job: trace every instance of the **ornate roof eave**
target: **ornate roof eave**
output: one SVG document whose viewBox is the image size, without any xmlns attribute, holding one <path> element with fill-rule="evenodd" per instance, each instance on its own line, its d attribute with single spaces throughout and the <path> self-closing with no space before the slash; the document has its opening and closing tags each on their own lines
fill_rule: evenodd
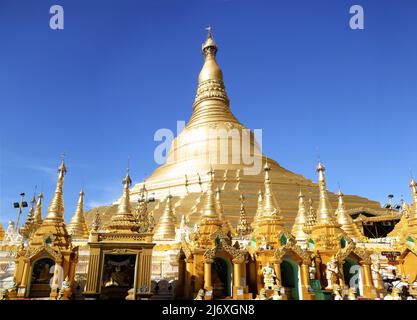
<svg viewBox="0 0 417 320">
<path fill-rule="evenodd" d="M 224 239 L 220 239 L 219 244 L 214 247 L 210 249 L 205 250 L 204 255 L 205 260 L 214 260 L 215 257 L 217 252 L 222 250 L 229 254 L 231 256 L 234 263 L 242 263 L 246 261 L 247 250 L 238 249 L 228 244 L 226 240 Z"/>
<path fill-rule="evenodd" d="M 289 231 L 290 230 L 283 229 L 277 236 L 278 240 L 282 238 L 282 236 L 286 236 L 287 240 L 286 244 L 284 244 L 274 249 L 274 257 L 277 261 L 281 261 L 284 256 L 290 251 L 294 253 L 301 259 L 303 264 L 310 264 L 311 259 L 310 258 L 310 253 L 306 250 L 302 249 L 297 243 L 296 239 L 295 238 Z"/>
</svg>

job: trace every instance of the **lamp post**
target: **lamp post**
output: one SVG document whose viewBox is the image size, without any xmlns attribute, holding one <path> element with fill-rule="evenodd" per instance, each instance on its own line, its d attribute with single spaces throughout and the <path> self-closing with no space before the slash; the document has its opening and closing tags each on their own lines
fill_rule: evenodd
<svg viewBox="0 0 417 320">
<path fill-rule="evenodd" d="M 384 208 L 388 210 L 393 216 L 395 214 L 393 213 L 398 213 L 401 208 L 401 205 L 397 204 L 393 204 L 393 200 L 391 200 L 395 197 L 391 194 L 389 194 L 388 197 L 388 203 L 384 205 Z"/>
<path fill-rule="evenodd" d="M 16 231 L 19 229 L 19 223 L 21 214 L 24 208 L 28 207 L 28 205 L 26 201 L 24 201 L 24 199 L 25 193 L 21 193 L 20 196 L 21 196 L 20 201 L 21 202 L 14 202 L 14 208 L 18 208 L 18 213 L 17 222 L 15 227 Z"/>
</svg>

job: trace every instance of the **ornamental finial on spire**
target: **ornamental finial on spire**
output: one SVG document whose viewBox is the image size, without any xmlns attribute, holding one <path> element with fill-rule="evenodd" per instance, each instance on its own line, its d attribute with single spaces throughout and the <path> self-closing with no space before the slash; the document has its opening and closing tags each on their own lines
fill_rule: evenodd
<svg viewBox="0 0 417 320">
<path fill-rule="evenodd" d="M 208 39 L 210 37 L 212 37 L 211 30 L 212 30 L 211 25 L 209 25 L 205 28 L 208 32 L 208 37 L 207 35 Z"/>
<path fill-rule="evenodd" d="M 207 32 L 208 32 L 206 41 L 205 42 L 202 46 L 202 51 L 205 56 L 215 56 L 218 48 L 212 36 L 212 27 L 209 25 L 210 26 L 206 27 Z"/>
</svg>

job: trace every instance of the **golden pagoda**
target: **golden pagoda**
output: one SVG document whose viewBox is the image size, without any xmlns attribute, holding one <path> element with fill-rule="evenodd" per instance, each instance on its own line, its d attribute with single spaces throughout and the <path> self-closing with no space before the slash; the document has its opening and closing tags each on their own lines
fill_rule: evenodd
<svg viewBox="0 0 417 320">
<path fill-rule="evenodd" d="M 371 267 L 371 251 L 358 247 L 355 243 L 343 229 L 341 224 L 339 224 L 330 204 L 328 197 L 327 188 L 325 178 L 325 167 L 320 161 L 317 166 L 318 180 L 320 190 L 319 203 L 317 210 L 316 222 L 311 227 L 310 239 L 308 239 L 308 249 L 312 251 L 317 272 L 316 276 L 321 283 L 322 288 L 331 292 L 338 286 L 343 289 L 349 282 L 350 274 L 344 274 L 343 264 L 351 266 L 356 265 L 360 266 L 362 279 L 363 296 L 367 298 L 377 298 L 377 291 L 372 280 Z M 344 212 L 338 211 L 341 220 L 345 221 Z M 338 207 L 341 211 L 343 208 L 343 200 Z"/>
<path fill-rule="evenodd" d="M 211 169 L 207 174 L 209 177 L 209 182 L 207 188 L 207 190 L 204 195 L 203 206 L 201 213 L 201 219 L 198 225 L 198 236 L 197 241 L 200 247 L 212 246 L 215 239 L 212 238 L 212 235 L 219 231 L 223 231 L 223 223 L 216 209 L 216 197 L 213 184 L 215 172 Z"/>
<path fill-rule="evenodd" d="M 27 248 L 23 248 L 18 253 L 15 273 L 16 281 L 18 285 L 17 297 L 26 297 L 49 296 L 53 299 L 57 298 L 63 280 L 68 277 L 67 283 L 73 283 L 74 279 L 78 253 L 78 247 L 73 248 L 66 226 L 64 218 L 63 187 L 64 179 L 67 170 L 63 159 L 58 170 L 58 178 L 54 195 L 51 201 L 46 218 L 29 239 L 29 243 Z M 51 280 L 49 275 L 50 270 L 54 273 Z"/>
<path fill-rule="evenodd" d="M 264 191 L 263 198 L 260 209 L 258 209 L 261 213 L 261 215 L 257 217 L 256 223 L 256 227 L 253 232 L 257 243 L 267 243 L 272 246 L 280 240 L 275 236 L 278 234 L 284 229 L 284 224 L 282 215 L 273 191 L 271 186 L 272 184 L 270 177 L 270 173 L 271 169 L 267 160 L 264 167 L 264 172 L 265 176 L 264 181 Z"/>
<path fill-rule="evenodd" d="M 214 170 L 210 169 L 208 173 L 208 182 L 207 189 L 204 193 L 200 215 L 201 219 L 191 235 L 189 240 L 183 239 L 181 246 L 178 275 L 179 288 L 178 295 L 188 299 L 193 298 L 202 291 L 205 300 L 215 299 L 230 296 L 236 299 L 243 299 L 251 296 L 248 291 L 248 287 L 244 282 L 246 275 L 246 267 L 247 251 L 231 245 L 231 238 L 223 230 L 223 222 L 216 209 L 216 198 L 214 186 Z M 227 280 L 221 278 L 224 270 L 231 278 Z"/>
<path fill-rule="evenodd" d="M 379 203 L 355 196 L 345 196 L 340 192 L 336 195 L 327 190 L 324 165 L 319 161 L 317 168 L 318 184 L 283 168 L 278 163 L 262 154 L 254 134 L 242 125 L 232 113 L 221 70 L 216 57 L 218 49 L 210 30 L 202 47 L 204 63 L 198 78 L 198 85 L 191 117 L 185 128 L 173 142 L 165 164 L 156 169 L 146 181 L 132 187 L 128 168 L 122 183 L 124 188 L 121 196 L 113 205 L 93 209 L 84 217 L 83 210 L 84 192 L 80 192 L 77 208 L 67 228 L 64 221 L 63 186 L 66 169 L 63 160 L 58 171 L 58 183 L 46 217 L 42 220 L 42 193 L 35 210 L 30 211 L 24 233 L 30 234 L 28 247 L 19 248 L 16 272 L 18 287 L 16 294 L 22 297 L 40 296 L 48 290 L 48 295 L 56 297 L 67 281 L 74 282 L 75 265 L 80 254 L 72 241 L 83 239 L 87 252 L 88 267 L 83 275 L 86 280 L 83 296 L 90 298 L 117 299 L 139 299 L 151 297 L 153 285 L 170 279 L 175 292 L 175 298 L 234 299 L 272 299 L 280 293 L 281 299 L 319 299 L 320 295 L 331 295 L 336 285 L 342 288 L 350 285 L 352 266 L 360 266 L 361 296 L 375 299 L 377 292 L 372 281 L 371 264 L 371 253 L 380 253 L 363 236 L 350 215 L 366 212 L 382 212 Z M 402 250 L 399 271 L 416 279 L 417 259 L 415 241 L 417 234 L 417 184 L 412 180 L 413 205 L 405 205 L 401 222 L 399 246 Z M 230 141 L 231 137 L 240 139 L 239 147 Z M 49 287 L 49 276 L 51 269 L 53 289 Z M 182 216 L 177 229 L 176 213 Z M 309 195 L 309 202 L 305 201 L 304 195 Z M 247 137 L 249 144 L 245 147 L 244 142 Z M 384 248 L 393 249 L 385 243 Z M 90 226 L 89 234 L 86 223 Z"/>
<path fill-rule="evenodd" d="M 311 237 L 317 250 L 336 250 L 339 246 L 339 235 L 343 233 L 343 232 L 334 215 L 328 196 L 325 178 L 325 166 L 319 161 L 317 168 L 320 194 L 318 207 L 316 213 L 317 220 L 311 231 Z"/>
<path fill-rule="evenodd" d="M 88 237 L 89 232 L 85 221 L 84 212 L 84 192 L 82 189 L 79 194 L 79 197 L 75 212 L 68 226 L 68 232 L 72 237 L 72 239 L 81 239 L 86 240 Z"/>
<path fill-rule="evenodd" d="M 2 224 L 0 222 L 0 241 L 3 241 L 5 233 L 4 229 Z"/>
<path fill-rule="evenodd" d="M 340 189 L 338 193 L 337 193 L 339 200 L 338 206 L 335 213 L 337 220 L 341 227 L 344 232 L 351 238 L 355 240 L 359 240 L 364 239 L 364 236 L 359 229 L 359 228 L 350 215 L 346 212 L 344 203 L 343 198 L 343 194 Z"/>
<path fill-rule="evenodd" d="M 304 197 L 304 196 L 300 190 L 299 196 L 298 194 L 299 201 L 298 212 L 293 225 L 291 232 L 294 236 L 296 238 L 297 242 L 304 243 L 308 237 L 304 230 L 305 225 L 307 220 L 307 211 L 305 206 Z"/>
<path fill-rule="evenodd" d="M 117 299 L 124 299 L 133 300 L 151 297 L 151 266 L 152 252 L 154 245 L 151 232 L 139 224 L 132 212 L 130 201 L 130 191 L 131 179 L 128 168 L 123 181 L 123 194 L 117 210 L 113 215 L 107 225 L 102 225 L 100 214 L 96 211 L 88 240 L 89 258 L 87 280 L 83 295 L 90 298 Z"/>
<path fill-rule="evenodd" d="M 244 192 L 246 214 L 249 221 L 255 216 L 259 189 L 263 189 L 262 159 L 266 157 L 262 153 L 253 133 L 240 123 L 232 112 L 224 81 L 223 73 L 217 61 L 218 48 L 210 29 L 206 40 L 202 47 L 204 62 L 198 78 L 197 92 L 194 100 L 191 117 L 185 128 L 173 141 L 167 156 L 166 163 L 157 168 L 146 180 L 147 191 L 154 196 L 155 202 L 149 204 L 149 210 L 153 212 L 156 220 L 163 214 L 164 206 L 158 205 L 170 194 L 181 199 L 179 204 L 192 225 L 198 221 L 202 203 L 199 199 L 202 191 L 207 189 L 208 179 L 200 176 L 199 172 L 207 172 L 212 166 L 216 173 L 214 183 L 220 186 L 224 196 L 222 202 L 225 216 L 235 227 L 240 215 L 239 195 Z M 268 162 L 271 169 L 271 186 L 283 211 L 283 223 L 291 227 L 298 210 L 297 196 L 300 190 L 312 197 L 318 197 L 319 192 L 316 184 L 302 176 L 285 169 L 273 160 L 268 158 Z M 381 210 L 380 203 L 356 196 L 345 196 L 346 209 L 365 208 Z M 100 209 L 104 223 L 108 221 L 117 208 L 117 203 Z M 140 198 L 144 182 L 135 185 L 130 192 L 133 203 Z M 337 196 L 329 192 L 328 196 L 331 203 L 337 205 Z M 91 223 L 94 213 L 94 209 L 88 214 L 87 221 Z"/>
<path fill-rule="evenodd" d="M 154 236 L 153 237 L 154 241 L 161 240 L 175 240 L 175 228 L 176 220 L 173 207 L 172 206 L 172 196 L 173 195 L 169 194 L 166 201 L 165 209 L 163 214 L 160 218 L 155 228 Z"/>
</svg>

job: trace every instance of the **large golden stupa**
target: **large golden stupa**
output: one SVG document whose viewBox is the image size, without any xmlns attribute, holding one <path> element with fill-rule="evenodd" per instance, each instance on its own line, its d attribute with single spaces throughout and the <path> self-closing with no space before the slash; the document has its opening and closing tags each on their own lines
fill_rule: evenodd
<svg viewBox="0 0 417 320">
<path fill-rule="evenodd" d="M 170 193 L 173 197 L 171 201 L 175 209 L 178 224 L 182 215 L 188 216 L 192 224 L 199 219 L 198 213 L 202 204 L 202 194 L 206 191 L 208 182 L 206 173 L 212 168 L 214 172 L 214 184 L 221 188 L 224 213 L 231 223 L 235 226 L 240 214 L 240 195 L 244 195 L 247 215 L 251 220 L 256 211 L 259 191 L 263 188 L 264 181 L 262 165 L 266 158 L 271 168 L 272 187 L 280 206 L 280 210 L 286 224 L 292 224 L 298 209 L 298 195 L 300 191 L 315 202 L 319 195 L 318 185 L 301 175 L 292 172 L 282 167 L 275 161 L 263 155 L 252 131 L 248 130 L 232 113 L 223 78 L 223 73 L 216 60 L 217 47 L 209 30 L 207 39 L 202 46 L 204 63 L 198 78 L 198 86 L 191 117 L 185 128 L 173 141 L 165 164 L 157 168 L 146 181 L 135 185 L 131 191 L 131 201 L 136 202 L 146 190 L 147 196 L 155 199 L 147 208 L 153 212 L 156 222 L 164 211 L 166 199 Z M 360 212 L 365 211 L 377 213 L 384 212 L 378 202 L 354 195 L 346 195 L 344 199 L 347 210 Z M 104 222 L 109 220 L 111 216 L 117 209 L 117 201 L 112 205 L 99 208 Z M 330 202 L 336 209 L 338 199 L 336 194 L 329 193 Z M 87 216 L 87 222 L 91 223 L 94 209 Z M 315 166 L 312 162 L 312 174 Z"/>
</svg>

